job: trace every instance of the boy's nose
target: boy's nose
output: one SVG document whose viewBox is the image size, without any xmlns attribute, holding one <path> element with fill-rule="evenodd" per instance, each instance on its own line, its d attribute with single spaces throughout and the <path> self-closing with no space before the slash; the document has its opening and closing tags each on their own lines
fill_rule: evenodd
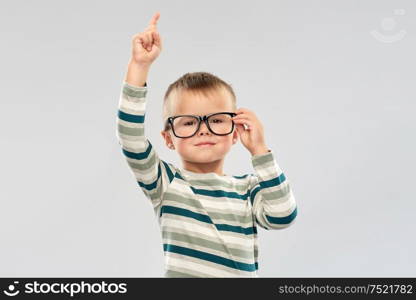
<svg viewBox="0 0 416 300">
<path fill-rule="evenodd" d="M 197 134 L 206 133 L 211 133 L 208 128 L 206 123 L 205 122 L 201 122 L 199 130 L 198 130 Z"/>
</svg>

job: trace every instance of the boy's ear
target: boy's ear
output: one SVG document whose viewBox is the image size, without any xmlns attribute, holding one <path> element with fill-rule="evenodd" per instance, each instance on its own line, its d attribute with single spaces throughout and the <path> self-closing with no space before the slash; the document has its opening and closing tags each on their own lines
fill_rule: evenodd
<svg viewBox="0 0 416 300">
<path fill-rule="evenodd" d="M 163 137 L 168 148 L 173 149 L 174 149 L 174 146 L 170 135 L 169 132 L 162 130 L 161 133 L 162 137 Z"/>
<path fill-rule="evenodd" d="M 162 129 L 161 134 L 164 139 L 166 143 L 171 142 L 170 137 L 168 133 L 169 132 L 167 132 L 163 130 Z"/>
</svg>

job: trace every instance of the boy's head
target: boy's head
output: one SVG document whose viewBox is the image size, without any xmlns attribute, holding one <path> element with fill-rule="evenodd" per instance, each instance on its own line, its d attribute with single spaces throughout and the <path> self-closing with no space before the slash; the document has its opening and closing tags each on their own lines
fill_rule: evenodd
<svg viewBox="0 0 416 300">
<path fill-rule="evenodd" d="M 216 76 L 206 72 L 194 72 L 185 74 L 169 86 L 164 98 L 163 109 L 163 114 L 164 128 L 161 132 L 168 148 L 177 150 L 181 158 L 189 163 L 207 163 L 222 160 L 233 144 L 237 143 L 238 137 L 237 132 L 231 118 L 232 114 L 215 114 L 218 113 L 232 113 L 236 111 L 236 98 L 233 90 L 231 86 Z M 204 120 L 199 123 L 199 119 L 191 116 L 208 116 L 207 121 L 211 128 L 211 130 L 207 127 L 207 123 Z M 202 142 L 210 142 L 215 145 L 196 146 Z"/>
</svg>

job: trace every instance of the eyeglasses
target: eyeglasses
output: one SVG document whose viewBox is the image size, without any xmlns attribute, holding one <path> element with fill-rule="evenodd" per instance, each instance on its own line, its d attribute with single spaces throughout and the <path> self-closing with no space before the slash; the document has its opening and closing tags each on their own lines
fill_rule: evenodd
<svg viewBox="0 0 416 300">
<path fill-rule="evenodd" d="M 224 136 L 229 134 L 233 131 L 234 127 L 234 123 L 232 118 L 238 114 L 231 112 L 219 112 L 203 116 L 191 115 L 181 115 L 170 117 L 166 120 L 165 127 L 166 132 L 171 126 L 173 132 L 176 137 L 183 138 L 191 137 L 197 133 L 200 127 L 202 121 L 204 121 L 210 131 L 216 135 Z"/>
</svg>

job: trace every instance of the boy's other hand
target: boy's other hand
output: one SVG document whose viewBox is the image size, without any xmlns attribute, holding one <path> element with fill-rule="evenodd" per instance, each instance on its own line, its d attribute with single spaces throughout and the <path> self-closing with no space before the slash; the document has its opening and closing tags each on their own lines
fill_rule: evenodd
<svg viewBox="0 0 416 300">
<path fill-rule="evenodd" d="M 162 43 L 161 38 L 157 30 L 157 23 L 160 16 L 160 12 L 156 12 L 153 16 L 149 23 L 148 27 L 142 32 L 134 35 L 132 38 L 132 54 L 131 61 L 138 64 L 143 65 L 150 65 L 159 55 L 161 51 L 162 47 Z"/>
<path fill-rule="evenodd" d="M 232 118 L 237 130 L 239 138 L 242 143 L 252 155 L 256 155 L 264 153 L 268 151 L 265 141 L 264 129 L 262 124 L 254 112 L 245 108 L 240 108 L 235 111 L 237 115 Z M 243 127 L 247 125 L 247 128 Z"/>
</svg>

